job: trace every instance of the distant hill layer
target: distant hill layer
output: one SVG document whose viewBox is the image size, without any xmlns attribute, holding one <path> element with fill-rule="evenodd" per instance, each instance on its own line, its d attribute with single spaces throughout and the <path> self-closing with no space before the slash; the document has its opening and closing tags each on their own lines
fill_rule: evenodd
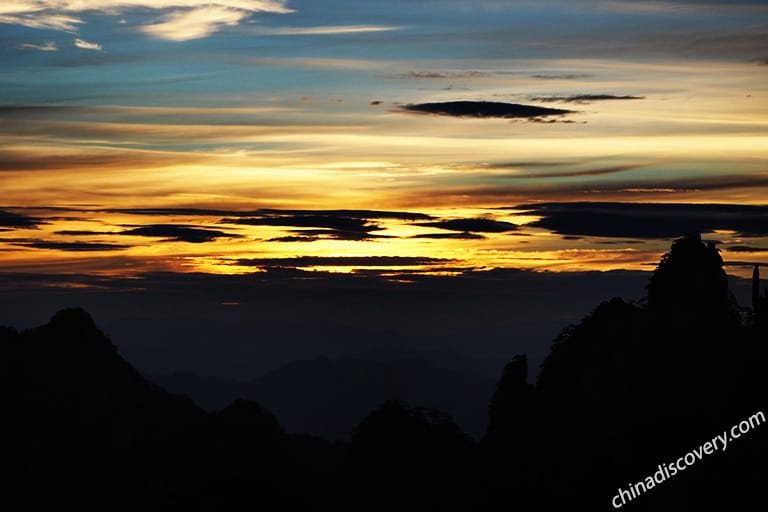
<svg viewBox="0 0 768 512">
<path fill-rule="evenodd" d="M 487 403 L 495 387 L 494 380 L 472 372 L 443 368 L 422 360 L 401 358 L 387 361 L 374 361 L 357 358 L 343 358 L 333 359 L 320 357 L 293 362 L 246 383 L 214 377 L 202 377 L 192 373 L 178 373 L 153 379 L 172 392 L 186 394 L 207 410 L 219 410 L 237 398 L 253 400 L 262 404 L 275 414 L 289 431 L 310 433 L 332 439 L 341 438 L 348 439 L 353 427 L 370 411 L 383 401 L 397 398 L 416 404 L 437 408 L 451 414 L 463 429 L 477 438 L 481 436 L 487 422 Z"/>
</svg>

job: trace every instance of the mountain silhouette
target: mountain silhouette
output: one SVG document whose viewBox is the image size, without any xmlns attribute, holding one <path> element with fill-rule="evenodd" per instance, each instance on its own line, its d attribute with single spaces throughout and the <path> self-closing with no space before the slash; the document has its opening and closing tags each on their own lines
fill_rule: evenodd
<svg viewBox="0 0 768 512">
<path fill-rule="evenodd" d="M 106 495 L 128 495 L 142 500 L 165 473 L 172 472 L 172 480 L 184 477 L 176 469 L 185 455 L 186 436 L 204 419 L 204 412 L 186 398 L 172 395 L 146 380 L 120 356 L 108 338 L 98 330 L 90 316 L 81 309 L 68 309 L 59 312 L 44 326 L 20 333 L 5 328 L 1 333 L 3 361 L 2 383 L 4 411 L 3 464 L 19 481 L 14 487 L 18 492 L 43 477 L 52 492 L 41 493 L 30 490 L 25 500 L 61 500 L 65 496 L 82 495 L 79 501 L 85 508 L 91 498 L 96 503 Z M 123 503 L 111 503 L 117 508 L 131 509 L 130 499 Z M 143 461 L 140 474 L 138 461 Z"/>
<path fill-rule="evenodd" d="M 768 499 L 762 489 L 767 478 L 768 428 L 765 424 L 768 339 L 759 311 L 739 317 L 717 249 L 693 233 L 674 242 L 650 279 L 647 299 L 634 304 L 617 297 L 603 302 L 581 321 L 565 328 L 555 340 L 534 384 L 529 383 L 528 357 L 517 355 L 504 369 L 494 391 L 480 380 L 417 360 L 372 361 L 353 358 L 302 360 L 231 389 L 229 381 L 192 379 L 201 390 L 208 382 L 220 387 L 216 393 L 242 393 L 260 400 L 237 399 L 211 413 L 151 383 L 126 362 L 83 309 L 60 310 L 45 326 L 20 332 L 10 327 L 0 327 L 0 389 L 3 411 L 2 460 L 5 505 L 21 503 L 26 511 L 65 508 L 130 511 L 279 509 L 388 510 L 600 510 L 679 511 L 766 510 Z M 748 432 L 659 484 L 632 496 L 628 490 L 662 467 L 685 456 L 747 419 Z M 477 444 L 448 413 L 423 405 L 450 405 L 457 399 L 487 407 L 488 425 Z M 328 417 L 317 429 L 352 432 L 348 441 L 331 441 L 309 434 L 294 434 L 284 425 L 304 425 Z M 414 391 L 412 396 L 427 403 L 382 397 L 394 391 Z"/>
<path fill-rule="evenodd" d="M 494 380 L 468 371 L 442 368 L 419 359 L 401 358 L 392 360 L 372 361 L 354 357 L 334 358 L 318 357 L 293 362 L 245 383 L 214 377 L 202 377 L 189 373 L 180 373 L 153 379 L 171 391 L 186 394 L 209 410 L 219 409 L 237 397 L 258 401 L 276 414 L 289 431 L 313 434 L 332 439 L 349 439 L 353 426 L 376 406 L 389 399 L 398 398 L 408 402 L 431 406 L 449 412 L 466 431 L 477 437 L 481 436 L 486 426 L 486 402 L 494 387 Z"/>
<path fill-rule="evenodd" d="M 591 510 L 609 509 L 616 491 L 653 473 L 658 465 L 678 458 L 687 451 L 756 412 L 766 410 L 766 338 L 739 324 L 734 302 L 730 299 L 723 263 L 713 244 L 704 244 L 697 233 L 677 240 L 661 261 L 649 283 L 647 302 L 636 305 L 617 298 L 604 302 L 578 324 L 567 327 L 555 341 L 541 368 L 535 389 L 528 391 L 520 374 L 524 369 L 520 361 L 501 378 L 491 412 L 492 421 L 482 445 L 493 475 L 508 471 L 517 478 L 495 483 L 495 497 L 514 490 L 528 497 L 527 507 L 558 511 L 579 504 Z M 757 431 L 733 447 L 631 503 L 633 510 L 747 510 L 764 508 L 766 498 L 748 487 L 760 475 L 767 476 L 761 459 L 765 454 L 767 427 Z"/>
</svg>

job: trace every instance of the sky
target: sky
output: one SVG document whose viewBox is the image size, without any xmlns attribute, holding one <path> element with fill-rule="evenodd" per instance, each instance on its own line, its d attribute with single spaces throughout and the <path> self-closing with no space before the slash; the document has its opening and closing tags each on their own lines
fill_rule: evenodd
<svg viewBox="0 0 768 512">
<path fill-rule="evenodd" d="M 554 271 L 651 270 L 673 238 L 695 229 L 721 244 L 726 260 L 745 263 L 768 260 L 766 201 L 768 186 L 768 5 L 761 1 L 627 1 L 613 0 L 526 1 L 220 0 L 9 0 L 0 5 L 0 263 L 5 271 L 125 276 L 159 271 L 246 274 L 284 267 L 336 272 L 375 271 L 395 277 L 404 271 L 454 275 L 471 270 L 514 268 Z"/>
<path fill-rule="evenodd" d="M 575 0 L 562 1 L 432 0 L 3 0 L 0 11 L 0 325 L 36 327 L 64 306 L 85 307 L 133 364 L 154 376 L 180 369 L 244 379 L 303 357 L 355 355 L 387 345 L 393 353 L 463 361 L 467 369 L 490 368 L 492 378 L 515 353 L 528 353 L 534 369 L 559 331 L 614 295 L 641 301 L 648 277 L 673 239 L 695 230 L 719 246 L 740 305 L 749 306 L 751 264 L 768 262 L 768 7 L 764 1 L 709 1 Z"/>
</svg>

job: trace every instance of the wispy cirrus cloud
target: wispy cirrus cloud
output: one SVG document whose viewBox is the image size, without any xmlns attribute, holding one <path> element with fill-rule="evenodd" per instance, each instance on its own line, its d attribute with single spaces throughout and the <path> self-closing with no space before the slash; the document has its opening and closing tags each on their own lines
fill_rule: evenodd
<svg viewBox="0 0 768 512">
<path fill-rule="evenodd" d="M 95 43 L 89 42 L 79 38 L 76 38 L 74 44 L 75 46 L 82 49 L 100 51 L 104 48 L 102 45 Z"/>
<path fill-rule="evenodd" d="M 451 71 L 416 71 L 412 70 L 400 75 L 401 78 L 426 79 L 450 79 L 473 78 L 483 78 L 493 76 L 493 73 L 482 71 L 473 70 Z"/>
<path fill-rule="evenodd" d="M 11 0 L 0 3 L 0 23 L 7 24 L 19 25 L 37 29 L 46 29 L 69 32 L 76 31 L 77 25 L 85 22 L 81 19 L 64 13 L 60 6 L 56 6 L 54 2 L 15 0 Z"/>
<path fill-rule="evenodd" d="M 139 29 L 146 34 L 156 38 L 173 41 L 184 41 L 206 37 L 220 30 L 221 26 L 233 26 L 238 24 L 251 13 L 237 9 L 212 5 L 186 11 L 173 12 L 167 15 L 158 23 L 143 26 Z"/>
<path fill-rule="evenodd" d="M 763 0 L 597 0 L 590 3 L 596 3 L 602 6 L 614 9 L 644 12 L 672 12 L 692 9 L 711 8 L 739 10 L 752 9 L 765 9 L 768 7 Z"/>
<path fill-rule="evenodd" d="M 52 147 L 36 147 L 30 146 L 4 150 L 0 150 L 0 173 L 18 171 L 52 171 L 59 170 L 66 171 L 73 168 L 77 168 L 82 170 L 127 169 L 139 167 L 149 167 L 154 168 L 166 166 L 172 166 L 196 161 L 198 156 L 171 152 L 152 151 L 116 150 L 101 148 L 89 148 L 85 150 L 80 150 L 76 148 Z"/>
<path fill-rule="evenodd" d="M 287 0 L 138 0 L 93 0 L 86 2 L 78 0 L 6 0 L 0 7 L 0 23 L 19 25 L 32 28 L 76 32 L 78 26 L 85 23 L 84 15 L 91 14 L 109 16 L 120 15 L 127 11 L 164 11 L 158 22 L 140 26 L 139 30 L 157 38 L 175 41 L 181 41 L 205 37 L 217 31 L 223 26 L 236 25 L 253 14 L 261 12 L 280 14 L 295 12 L 286 6 Z"/>
<path fill-rule="evenodd" d="M 294 35 L 333 35 L 356 34 L 385 32 L 402 30 L 405 27 L 397 26 L 373 25 L 330 25 L 326 26 L 290 27 L 275 28 L 271 29 L 267 28 L 259 28 L 256 33 L 267 35 L 283 35 L 287 36 Z"/>
<path fill-rule="evenodd" d="M 255 13 L 287 14 L 295 11 L 286 6 L 286 0 L 225 0 L 211 1 L 189 0 L 97 0 L 86 3 L 73 0 L 55 0 L 27 1 L 19 0 L 0 7 L 0 23 L 14 24 L 34 28 L 76 32 L 78 25 L 84 24 L 83 14 L 115 15 L 131 10 L 142 10 L 164 11 L 159 18 L 150 23 L 140 25 L 137 30 L 154 38 L 172 41 L 185 41 L 206 37 L 228 26 L 236 26 Z M 327 25 L 315 26 L 272 28 L 257 28 L 256 33 L 263 35 L 332 35 L 374 33 L 401 30 L 401 26 L 373 25 Z M 81 48 L 101 50 L 101 46 L 78 39 L 75 45 Z"/>
<path fill-rule="evenodd" d="M 563 73 L 550 73 L 548 74 L 545 73 L 541 74 L 537 74 L 531 75 L 531 78 L 542 80 L 573 80 L 590 78 L 594 75 L 589 74 Z"/>
<path fill-rule="evenodd" d="M 49 41 L 42 44 L 25 43 L 20 45 L 21 48 L 38 50 L 41 51 L 58 51 L 58 48 L 55 42 Z"/>
<path fill-rule="evenodd" d="M 530 179 L 544 179 L 559 178 L 580 177 L 610 175 L 635 170 L 646 166 L 640 163 L 628 163 L 630 164 L 600 167 L 592 167 L 579 169 L 559 171 L 535 172 L 530 172 L 511 174 L 505 177 L 506 180 Z M 500 163 L 482 166 L 486 169 L 517 169 L 520 165 Z"/>
<path fill-rule="evenodd" d="M 399 197 L 401 206 L 412 208 L 428 199 L 433 205 L 480 204 L 489 204 L 515 201 L 520 202 L 537 200 L 571 200 L 575 197 L 617 199 L 632 201 L 647 201 L 656 200 L 667 202 L 670 197 L 711 201 L 721 201 L 728 196 L 749 197 L 753 203 L 764 202 L 764 190 L 768 185 L 768 177 L 763 173 L 743 173 L 718 176 L 702 176 L 662 180 L 645 178 L 641 176 L 607 180 L 599 179 L 547 183 L 539 181 L 504 184 L 446 184 L 440 187 L 433 187 L 428 194 L 404 192 Z M 589 176 L 589 170 L 581 173 Z M 599 170 L 594 176 L 599 176 Z"/>
</svg>

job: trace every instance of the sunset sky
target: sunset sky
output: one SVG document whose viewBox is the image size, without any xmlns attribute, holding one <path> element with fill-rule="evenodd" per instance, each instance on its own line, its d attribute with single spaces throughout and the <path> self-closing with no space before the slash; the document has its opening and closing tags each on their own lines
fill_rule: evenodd
<svg viewBox="0 0 768 512">
<path fill-rule="evenodd" d="M 404 271 L 446 275 L 497 268 L 549 270 L 651 270 L 672 239 L 694 229 L 721 243 L 724 259 L 738 264 L 768 260 L 768 5 L 764 0 L 717 1 L 567 0 L 558 1 L 460 0 L 3 0 L 0 9 L 0 267 L 4 272 L 134 276 L 159 271 L 243 274 L 279 267 L 346 272 L 375 271 L 396 280 Z M 728 272 L 747 276 L 747 267 L 733 266 Z"/>
</svg>

